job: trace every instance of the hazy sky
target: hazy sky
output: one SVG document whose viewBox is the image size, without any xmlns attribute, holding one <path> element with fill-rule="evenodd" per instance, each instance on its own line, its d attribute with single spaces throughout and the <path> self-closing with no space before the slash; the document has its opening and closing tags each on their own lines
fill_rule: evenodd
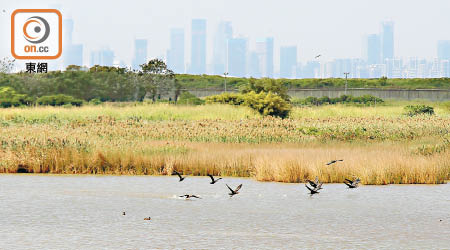
<svg viewBox="0 0 450 250">
<path fill-rule="evenodd" d="M 380 23 L 384 20 L 391 20 L 395 22 L 395 56 L 406 58 L 412 56 L 430 59 L 436 56 L 436 45 L 438 40 L 450 40 L 450 0 L 290 0 L 166 0 L 162 1 L 142 0 L 113 1 L 109 0 L 67 0 L 63 1 L 48 0 L 1 0 L 0 9 L 5 9 L 6 13 L 0 10 L 0 57 L 10 56 L 10 13 L 16 8 L 46 8 L 60 4 L 64 18 L 71 17 L 74 21 L 74 43 L 84 43 L 84 63 L 88 63 L 90 50 L 105 47 L 115 50 L 116 57 L 130 64 L 132 56 L 134 38 L 145 38 L 149 40 L 149 57 L 163 57 L 169 45 L 169 29 L 175 27 L 185 28 L 186 49 L 186 59 L 190 60 L 190 24 L 192 18 L 207 18 L 207 63 L 211 61 L 213 36 L 220 20 L 232 21 L 234 35 L 248 37 L 250 49 L 257 38 L 271 36 L 275 37 L 275 64 L 277 68 L 279 57 L 279 46 L 290 45 L 298 45 L 299 60 L 303 62 L 310 60 L 317 54 L 323 54 L 326 61 L 335 58 L 361 58 L 363 35 L 380 32 Z"/>
</svg>

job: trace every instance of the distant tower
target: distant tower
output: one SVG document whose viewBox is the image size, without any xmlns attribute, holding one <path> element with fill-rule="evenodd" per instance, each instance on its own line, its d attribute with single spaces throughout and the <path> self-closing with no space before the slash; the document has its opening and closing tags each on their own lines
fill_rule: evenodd
<svg viewBox="0 0 450 250">
<path fill-rule="evenodd" d="M 134 43 L 135 48 L 133 61 L 132 63 L 132 67 L 133 69 L 137 70 L 141 67 L 139 66 L 147 62 L 147 40 L 145 39 L 135 39 Z"/>
<path fill-rule="evenodd" d="M 387 21 L 382 23 L 381 44 L 382 54 L 381 63 L 384 63 L 386 59 L 393 59 L 394 57 L 394 23 L 391 21 Z"/>
<path fill-rule="evenodd" d="M 90 65 L 91 67 L 95 65 L 106 66 L 110 66 L 111 68 L 114 64 L 114 51 L 107 49 L 100 49 L 102 50 L 93 51 L 91 52 Z"/>
<path fill-rule="evenodd" d="M 265 72 L 265 76 L 271 78 L 273 77 L 273 73 L 274 65 L 273 60 L 274 56 L 274 41 L 273 37 L 269 37 L 267 38 L 266 39 L 266 44 L 265 42 L 266 47 L 265 58 L 266 56 L 265 65 L 266 63 Z"/>
<path fill-rule="evenodd" d="M 233 38 L 228 40 L 228 72 L 230 76 L 245 77 L 246 73 L 247 59 L 246 61 L 247 53 L 247 39 L 243 38 Z"/>
<path fill-rule="evenodd" d="M 191 57 L 190 68 L 189 73 L 194 74 L 202 74 L 206 73 L 206 19 L 193 19 L 192 22 L 191 33 L 192 37 L 191 46 Z"/>
<path fill-rule="evenodd" d="M 81 44 L 73 44 L 72 37 L 74 22 L 72 19 L 65 19 L 63 22 L 63 60 L 64 68 L 65 68 L 70 65 L 74 65 L 81 66 L 83 65 L 83 45 Z"/>
<path fill-rule="evenodd" d="M 167 53 L 167 62 L 168 68 L 172 70 L 176 73 L 183 73 L 185 72 L 184 61 L 184 29 L 180 28 L 175 28 L 170 30 L 170 48 Z"/>
<path fill-rule="evenodd" d="M 232 38 L 233 32 L 231 22 L 227 22 L 221 21 L 219 24 L 217 31 L 214 38 L 213 62 L 213 73 L 217 75 L 221 75 L 228 70 L 226 68 L 227 62 L 227 46 L 228 40 Z"/>
<path fill-rule="evenodd" d="M 381 58 L 380 37 L 378 34 L 371 34 L 367 36 L 365 47 L 366 49 L 365 55 L 367 62 L 368 65 L 380 64 Z"/>
<path fill-rule="evenodd" d="M 296 76 L 297 60 L 297 46 L 289 46 L 285 47 L 281 47 L 280 50 L 280 78 L 291 78 Z"/>
<path fill-rule="evenodd" d="M 437 53 L 438 59 L 443 60 L 450 60 L 450 40 L 440 40 L 442 41 L 438 41 L 437 49 Z"/>
</svg>

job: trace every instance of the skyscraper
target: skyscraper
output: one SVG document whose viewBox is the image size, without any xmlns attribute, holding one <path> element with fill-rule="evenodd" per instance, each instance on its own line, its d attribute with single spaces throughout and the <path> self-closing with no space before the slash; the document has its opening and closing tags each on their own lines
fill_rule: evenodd
<svg viewBox="0 0 450 250">
<path fill-rule="evenodd" d="M 371 34 L 367 36 L 365 47 L 366 51 L 367 52 L 365 52 L 368 65 L 380 64 L 381 55 L 380 42 L 380 38 L 378 34 Z"/>
<path fill-rule="evenodd" d="M 247 59 L 246 61 L 247 53 L 247 39 L 243 38 L 233 38 L 228 40 L 228 73 L 232 76 L 242 77 L 246 76 L 246 69 Z"/>
<path fill-rule="evenodd" d="M 296 73 L 297 63 L 297 46 L 287 46 L 285 47 L 281 47 L 280 50 L 280 78 L 290 78 L 295 77 Z"/>
<path fill-rule="evenodd" d="M 394 23 L 391 21 L 382 22 L 381 46 L 382 48 L 382 55 L 381 62 L 384 63 L 386 59 L 393 59 L 394 57 Z"/>
<path fill-rule="evenodd" d="M 132 67 L 134 70 L 138 70 L 139 69 L 141 64 L 143 64 L 147 62 L 147 40 L 145 39 L 135 39 L 134 46 L 135 46 L 134 57 L 132 63 Z"/>
<path fill-rule="evenodd" d="M 274 45 L 274 41 L 273 37 L 268 37 L 267 36 L 265 46 L 266 44 L 265 61 L 265 76 L 271 78 L 273 77 L 274 64 L 273 63 Z"/>
<path fill-rule="evenodd" d="M 260 60 L 261 58 L 259 54 L 255 51 L 253 51 L 250 53 L 249 62 L 249 76 L 257 78 L 260 78 L 262 75 L 261 60 Z"/>
<path fill-rule="evenodd" d="M 214 39 L 213 62 L 213 73 L 217 75 L 221 75 L 228 70 L 226 68 L 227 62 L 227 46 L 228 40 L 232 38 L 233 34 L 232 26 L 230 22 L 221 21 L 218 26 Z"/>
<path fill-rule="evenodd" d="M 64 68 L 65 68 L 70 65 L 74 65 L 81 66 L 83 65 L 83 45 L 81 44 L 73 44 L 72 37 L 74 23 L 72 19 L 66 19 L 63 23 L 63 42 L 64 46 L 63 51 L 63 60 Z"/>
<path fill-rule="evenodd" d="M 191 46 L 191 57 L 190 68 L 189 72 L 192 74 L 202 74 L 206 73 L 206 19 L 193 19 L 192 22 L 191 33 L 192 37 Z"/>
<path fill-rule="evenodd" d="M 184 61 L 184 30 L 181 28 L 175 28 L 170 30 L 170 48 L 167 52 L 167 63 L 168 67 L 176 73 L 183 73 L 185 72 Z"/>
<path fill-rule="evenodd" d="M 109 66 L 112 67 L 114 63 L 114 51 L 107 49 L 100 49 L 102 50 L 92 51 L 91 54 L 90 61 L 90 65 L 91 67 L 95 65 L 105 66 Z"/>
<path fill-rule="evenodd" d="M 438 41 L 437 51 L 438 57 L 438 59 L 443 60 L 450 60 L 450 40 L 440 40 L 442 41 Z"/>
</svg>

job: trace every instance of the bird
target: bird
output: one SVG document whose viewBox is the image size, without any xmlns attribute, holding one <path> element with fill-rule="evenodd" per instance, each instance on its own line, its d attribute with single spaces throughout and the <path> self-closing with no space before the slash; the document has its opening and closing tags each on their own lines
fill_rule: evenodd
<svg viewBox="0 0 450 250">
<path fill-rule="evenodd" d="M 318 186 L 319 187 L 314 188 L 310 188 L 306 183 L 305 186 L 310 192 L 310 194 L 311 196 L 320 192 L 317 191 L 323 188 L 321 188 L 322 184 L 321 182 Z"/>
<path fill-rule="evenodd" d="M 202 198 L 195 195 L 192 195 L 186 194 L 178 197 L 185 197 L 185 199 L 195 198 L 200 199 Z"/>
<path fill-rule="evenodd" d="M 126 215 L 125 210 L 122 215 L 125 216 Z"/>
<path fill-rule="evenodd" d="M 339 160 L 333 160 L 327 163 L 326 165 L 330 165 L 335 163 L 339 161 L 343 161 L 343 159 Z"/>
<path fill-rule="evenodd" d="M 360 179 L 358 178 L 356 178 L 356 179 L 352 181 L 353 180 L 345 179 L 344 184 L 345 184 L 349 187 L 347 188 L 357 188 L 359 183 L 360 183 Z"/>
<path fill-rule="evenodd" d="M 151 220 L 151 217 L 147 217 L 145 218 L 143 219 L 145 220 Z"/>
<path fill-rule="evenodd" d="M 230 197 L 231 197 L 235 195 L 240 193 L 238 191 L 241 189 L 242 185 L 241 183 L 234 191 L 232 188 L 230 188 L 226 183 L 226 185 L 231 192 L 230 194 L 229 192 Z"/>
<path fill-rule="evenodd" d="M 317 58 L 321 57 L 321 54 L 320 54 L 316 56 L 315 55 L 315 59 L 319 59 Z"/>
<path fill-rule="evenodd" d="M 177 176 L 178 174 L 179 180 L 179 182 L 183 181 L 186 177 L 183 177 L 179 172 L 175 171 L 174 172 Z"/>
<path fill-rule="evenodd" d="M 213 175 L 207 174 L 209 175 L 206 175 L 210 177 L 212 181 L 211 180 L 210 184 L 214 184 L 220 180 L 221 179 L 223 178 L 214 179 Z"/>
<path fill-rule="evenodd" d="M 308 183 L 314 188 L 319 188 L 318 190 L 322 189 L 321 187 L 323 183 L 319 183 L 319 180 L 317 176 L 316 175 L 315 181 L 307 180 Z"/>
</svg>

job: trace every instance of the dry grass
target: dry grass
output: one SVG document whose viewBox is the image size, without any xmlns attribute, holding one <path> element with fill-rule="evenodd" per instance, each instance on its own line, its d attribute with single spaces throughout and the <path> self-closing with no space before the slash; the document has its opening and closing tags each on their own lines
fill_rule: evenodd
<svg viewBox="0 0 450 250">
<path fill-rule="evenodd" d="M 42 108 L 0 110 L 0 172 L 11 173 L 15 172 L 89 174 L 146 174 L 151 175 L 170 174 L 173 169 L 196 175 L 205 175 L 209 173 L 217 175 L 252 177 L 262 181 L 298 182 L 317 176 L 325 182 L 342 182 L 344 178 L 359 176 L 365 184 L 410 183 L 441 183 L 450 178 L 450 145 L 449 141 L 450 119 L 447 115 L 409 118 L 400 115 L 384 116 L 363 116 L 365 110 L 359 111 L 361 117 L 345 116 L 324 118 L 300 117 L 289 119 L 262 118 L 245 109 L 225 106 L 185 107 L 169 107 L 164 114 L 162 105 L 150 106 L 124 107 Z M 342 158 L 345 162 L 325 167 L 327 160 Z M 243 118 L 243 113 L 250 118 Z M 349 112 L 343 109 L 342 114 Z"/>
</svg>

